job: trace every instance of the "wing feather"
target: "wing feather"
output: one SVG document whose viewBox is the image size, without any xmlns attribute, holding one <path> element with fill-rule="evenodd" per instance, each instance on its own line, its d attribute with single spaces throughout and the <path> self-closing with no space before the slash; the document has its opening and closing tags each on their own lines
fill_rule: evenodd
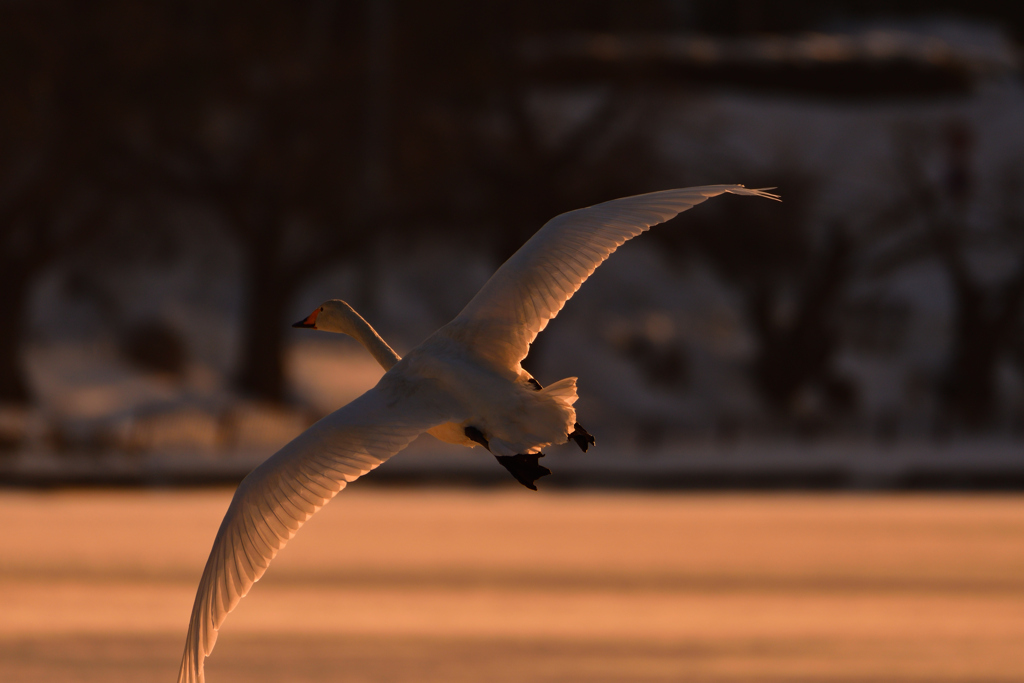
<svg viewBox="0 0 1024 683">
<path fill-rule="evenodd" d="M 227 616 L 264 573 L 273 559 L 304 523 L 348 483 L 378 466 L 428 429 L 456 417 L 441 392 L 419 390 L 402 395 L 384 378 L 379 385 L 359 398 L 315 424 L 250 473 L 238 487 L 217 534 L 197 590 L 178 679 L 180 683 L 203 683 L 203 663 L 216 643 L 218 630 Z"/>
<path fill-rule="evenodd" d="M 531 343 L 593 272 L 624 242 L 710 198 L 725 193 L 779 199 L 775 194 L 738 185 L 715 185 L 670 190 L 618 199 L 562 214 L 550 220 L 498 270 L 463 310 L 444 330 L 468 344 L 481 356 L 505 368 L 514 368 L 526 357 Z"/>
</svg>

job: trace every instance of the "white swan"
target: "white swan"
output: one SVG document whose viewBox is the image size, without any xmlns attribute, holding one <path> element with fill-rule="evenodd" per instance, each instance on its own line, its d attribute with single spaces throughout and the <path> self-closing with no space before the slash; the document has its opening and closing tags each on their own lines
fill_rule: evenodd
<svg viewBox="0 0 1024 683">
<path fill-rule="evenodd" d="M 596 268 L 625 241 L 707 199 L 725 193 L 778 199 L 777 195 L 736 185 L 716 185 L 663 191 L 619 199 L 563 214 L 550 220 L 498 270 L 456 318 L 402 358 L 345 302 L 328 301 L 299 325 L 349 334 L 361 342 L 387 371 L 375 387 L 309 428 L 255 469 L 240 484 L 219 529 L 199 585 L 190 620 L 178 683 L 202 683 L 204 659 L 212 652 L 222 622 L 303 523 L 349 483 L 383 463 L 426 430 L 447 442 L 487 448 L 527 487 L 549 471 L 537 463 L 544 446 L 574 438 L 583 448 L 593 439 L 575 423 L 576 378 L 566 378 L 543 388 L 520 366 L 532 342 Z"/>
</svg>

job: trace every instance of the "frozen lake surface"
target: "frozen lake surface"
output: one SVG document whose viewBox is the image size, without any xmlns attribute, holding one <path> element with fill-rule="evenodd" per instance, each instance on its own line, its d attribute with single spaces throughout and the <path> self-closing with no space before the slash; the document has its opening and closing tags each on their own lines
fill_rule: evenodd
<svg viewBox="0 0 1024 683">
<path fill-rule="evenodd" d="M 207 669 L 210 683 L 274 681 L 444 682 L 601 681 L 1020 681 L 1024 669 L 1024 496 L 724 494 L 528 491 L 510 487 L 481 491 L 355 486 L 314 517 L 274 562 L 268 573 L 227 621 Z M 0 679 L 8 683 L 174 680 L 196 583 L 231 491 L 0 491 Z"/>
</svg>

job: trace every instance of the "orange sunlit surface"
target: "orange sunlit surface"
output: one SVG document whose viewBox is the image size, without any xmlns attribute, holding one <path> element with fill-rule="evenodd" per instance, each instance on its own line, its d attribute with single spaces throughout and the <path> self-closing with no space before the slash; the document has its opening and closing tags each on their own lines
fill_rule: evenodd
<svg viewBox="0 0 1024 683">
<path fill-rule="evenodd" d="M 366 486 L 345 492 L 308 523 L 227 621 L 207 669 L 211 681 L 338 680 L 436 681 L 539 681 L 1016 680 L 1024 668 L 1024 499 L 1018 496 L 915 496 L 707 495 L 378 489 Z M 0 568 L 0 677 L 5 681 L 164 681 L 175 674 L 195 584 L 231 492 L 6 492 L 0 495 L 0 513 L 6 522 Z"/>
</svg>

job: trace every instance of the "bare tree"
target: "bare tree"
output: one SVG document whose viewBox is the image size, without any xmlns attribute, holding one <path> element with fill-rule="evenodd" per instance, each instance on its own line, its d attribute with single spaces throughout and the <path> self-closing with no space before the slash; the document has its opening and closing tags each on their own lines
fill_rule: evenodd
<svg viewBox="0 0 1024 683">
<path fill-rule="evenodd" d="M 181 65 L 201 74 L 185 92 L 189 97 L 158 114 L 158 141 L 150 152 L 155 161 L 149 169 L 167 185 L 216 207 L 243 254 L 245 305 L 240 338 L 242 345 L 235 386 L 250 396 L 276 403 L 285 399 L 283 351 L 288 322 L 286 312 L 297 291 L 326 265 L 360 256 L 369 242 L 368 217 L 359 214 L 362 166 L 366 163 L 359 140 L 363 114 L 361 99 L 366 87 L 360 63 L 362 44 L 352 23 L 362 9 L 314 0 L 301 6 L 265 5 L 246 8 L 243 18 L 226 5 L 206 10 L 202 35 L 175 57 Z"/>
<path fill-rule="evenodd" d="M 896 263 L 931 258 L 943 268 L 953 295 L 951 350 L 943 374 L 941 387 L 947 422 L 975 431 L 992 426 L 997 402 L 996 368 L 1001 359 L 1015 357 L 1024 304 L 1024 222 L 1017 202 L 1024 183 L 1019 169 L 1008 169 L 1003 178 L 1001 213 L 989 224 L 976 226 L 969 213 L 976 190 L 972 157 L 973 133 L 964 121 L 952 121 L 946 125 L 938 139 L 920 132 L 902 130 L 897 144 L 899 173 L 906 184 L 902 205 L 892 212 L 893 218 L 900 218 L 904 232 L 901 254 L 893 259 Z M 1001 278 L 991 278 L 991 271 L 982 273 L 971 259 L 995 255 L 1010 263 Z M 927 160 L 938 152 L 941 177 L 935 180 L 928 175 Z"/>
<path fill-rule="evenodd" d="M 392 227 L 399 242 L 416 244 L 421 221 L 429 223 L 434 234 L 446 230 L 447 237 L 485 252 L 496 265 L 510 256 L 549 219 L 562 212 L 617 197 L 657 189 L 664 165 L 655 155 L 644 119 L 646 98 L 624 80 L 607 77 L 596 65 L 585 86 L 574 88 L 552 83 L 523 59 L 523 42 L 539 29 L 532 14 L 513 3 L 491 3 L 445 14 L 436 12 L 436 5 L 403 4 L 396 20 L 395 78 L 393 190 L 414 220 Z M 536 341 L 527 364 L 541 363 L 546 336 Z"/>
<path fill-rule="evenodd" d="M 623 79 L 608 78 L 597 66 L 582 88 L 550 83 L 523 61 L 523 44 L 539 27 L 515 3 L 498 3 L 447 16 L 439 22 L 434 9 L 409 3 L 398 20 L 400 32 L 396 76 L 401 84 L 401 102 L 396 104 L 396 148 L 413 151 L 396 161 L 396 177 L 407 184 L 400 194 L 414 199 L 416 206 L 430 211 L 432 196 L 438 213 L 467 230 L 488 230 L 492 237 L 486 241 L 500 259 L 512 254 L 546 220 L 558 213 L 623 194 L 650 189 L 649 180 L 659 169 L 644 132 L 642 96 Z M 565 93 L 575 95 L 575 104 L 566 104 Z"/>
<path fill-rule="evenodd" d="M 14 59 L 0 59 L 0 181 L 0 292 L 0 319 L 5 321 L 0 333 L 0 401 L 24 403 L 32 399 L 20 356 L 28 321 L 28 302 L 34 283 L 41 273 L 69 254 L 74 254 L 103 229 L 118 200 L 136 189 L 124 168 L 126 138 L 134 108 L 127 92 L 136 74 L 116 49 L 98 50 L 95 41 L 100 26 L 115 26 L 108 7 L 101 9 L 58 2 L 41 9 L 32 5 L 5 6 L 0 24 L 0 42 Z"/>
<path fill-rule="evenodd" d="M 779 416 L 803 426 L 805 416 L 817 421 L 831 412 L 847 413 L 857 405 L 854 385 L 836 370 L 834 363 L 843 343 L 840 321 L 847 288 L 854 275 L 855 244 L 840 223 L 822 227 L 812 224 L 809 215 L 815 192 L 815 183 L 807 174 L 791 171 L 772 175 L 785 201 L 770 211 L 741 202 L 723 202 L 717 207 L 699 207 L 690 214 L 687 230 L 659 232 L 659 238 L 678 250 L 686 250 L 708 260 L 741 298 L 742 311 L 756 343 L 749 370 L 752 383 L 768 407 Z M 801 400 L 812 394 L 820 405 L 810 409 Z"/>
</svg>

